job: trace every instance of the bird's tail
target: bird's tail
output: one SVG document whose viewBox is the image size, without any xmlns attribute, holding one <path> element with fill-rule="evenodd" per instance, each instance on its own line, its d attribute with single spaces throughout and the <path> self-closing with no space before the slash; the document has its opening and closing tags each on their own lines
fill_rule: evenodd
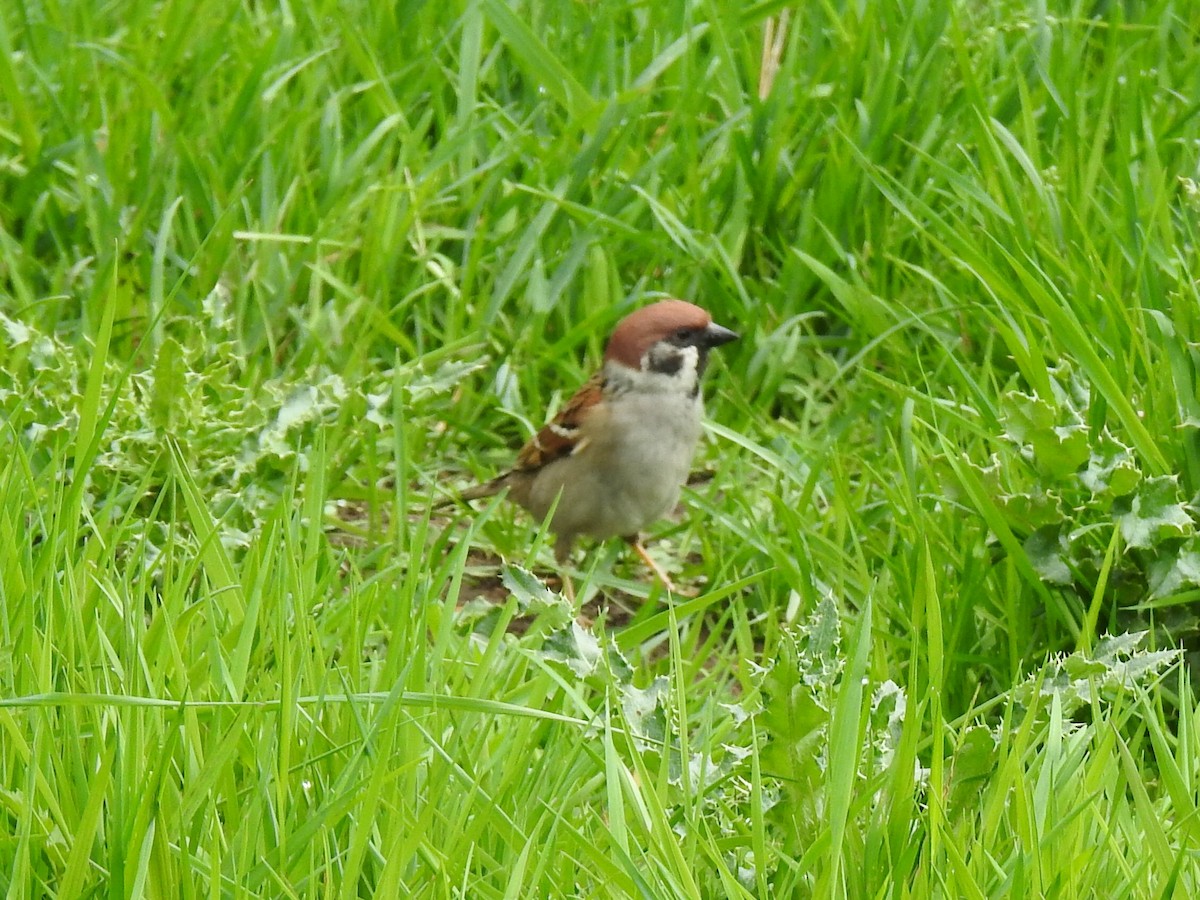
<svg viewBox="0 0 1200 900">
<path fill-rule="evenodd" d="M 507 487 L 511 471 L 483 483 L 471 487 L 452 497 L 445 498 L 434 504 L 434 509 L 493 496 L 499 493 Z"/>
</svg>

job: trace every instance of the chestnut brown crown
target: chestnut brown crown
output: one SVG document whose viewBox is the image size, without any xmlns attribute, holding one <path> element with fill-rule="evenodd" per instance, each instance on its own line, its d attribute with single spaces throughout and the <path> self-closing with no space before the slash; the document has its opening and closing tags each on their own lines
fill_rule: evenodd
<svg viewBox="0 0 1200 900">
<path fill-rule="evenodd" d="M 682 335 L 689 335 L 705 349 L 737 339 L 738 334 L 713 323 L 711 315 L 704 309 L 686 301 L 675 299 L 665 299 L 636 310 L 618 323 L 606 347 L 605 360 L 614 360 L 633 369 L 640 368 L 647 351 L 658 342 Z"/>
</svg>

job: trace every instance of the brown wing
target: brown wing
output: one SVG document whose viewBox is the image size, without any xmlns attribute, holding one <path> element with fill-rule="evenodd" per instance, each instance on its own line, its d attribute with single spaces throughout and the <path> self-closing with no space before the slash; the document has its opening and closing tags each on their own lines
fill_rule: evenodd
<svg viewBox="0 0 1200 900">
<path fill-rule="evenodd" d="M 514 469 L 518 472 L 529 472 L 540 468 L 555 460 L 579 451 L 586 443 L 582 430 L 586 421 L 596 405 L 601 400 L 604 382 L 602 373 L 597 373 L 578 390 L 563 407 L 552 421 L 546 424 L 519 452 Z"/>
</svg>

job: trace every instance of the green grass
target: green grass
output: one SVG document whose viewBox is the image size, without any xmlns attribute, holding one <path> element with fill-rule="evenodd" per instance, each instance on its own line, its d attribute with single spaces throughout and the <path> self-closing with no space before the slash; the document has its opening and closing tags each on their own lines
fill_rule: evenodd
<svg viewBox="0 0 1200 900">
<path fill-rule="evenodd" d="M 1200 394 L 1200 226 L 1200 6 L 1163 0 L 1132 2 L 627 3 L 69 2 L 50 0 L 0 8 L 0 885 L 10 896 L 289 897 L 1194 897 L 1200 890 L 1200 711 L 1189 668 L 1200 637 Z M 697 598 L 667 597 L 616 544 L 574 557 L 587 623 L 536 579 L 554 571 L 538 525 L 503 504 L 449 513 L 436 502 L 498 469 L 597 363 L 604 333 L 630 307 L 664 294 L 695 299 L 745 338 L 721 350 L 708 379 L 710 434 L 683 516 L 653 534 L 652 551 Z"/>
</svg>

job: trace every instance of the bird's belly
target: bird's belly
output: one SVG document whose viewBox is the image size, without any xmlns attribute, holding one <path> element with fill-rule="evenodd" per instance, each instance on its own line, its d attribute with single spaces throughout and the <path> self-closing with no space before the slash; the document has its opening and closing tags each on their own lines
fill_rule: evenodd
<svg viewBox="0 0 1200 900">
<path fill-rule="evenodd" d="M 561 495 L 550 527 L 558 534 L 584 534 L 598 538 L 633 535 L 670 512 L 678 500 L 681 487 L 687 478 L 700 430 L 698 404 L 690 400 L 686 404 L 654 402 L 649 399 L 627 406 L 621 414 L 629 419 L 608 430 L 610 437 L 605 443 L 595 442 L 578 453 L 551 465 L 562 470 L 551 472 L 534 487 L 534 505 L 542 507 L 543 518 L 561 489 Z"/>
</svg>

